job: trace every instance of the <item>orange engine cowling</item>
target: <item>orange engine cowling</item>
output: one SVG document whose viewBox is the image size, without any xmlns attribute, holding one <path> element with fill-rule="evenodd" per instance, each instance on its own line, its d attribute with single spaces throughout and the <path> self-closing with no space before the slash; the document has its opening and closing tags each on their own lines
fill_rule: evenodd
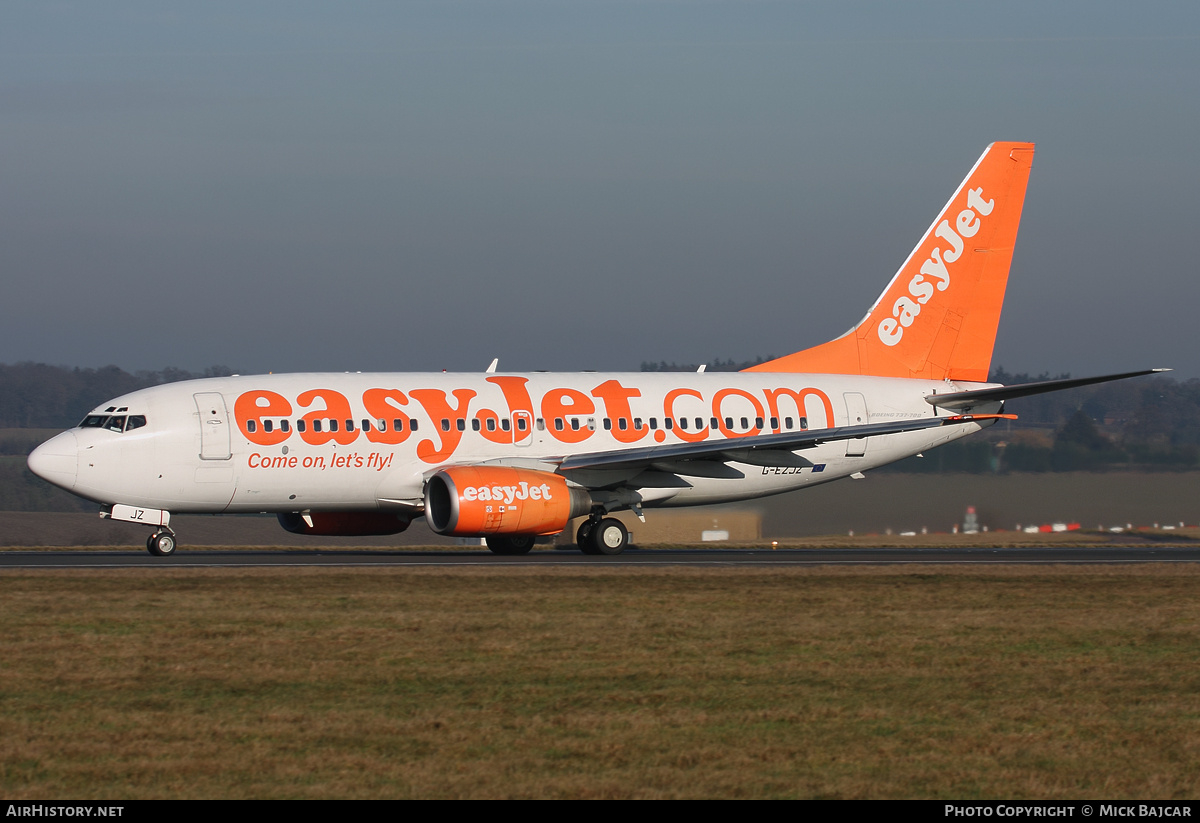
<svg viewBox="0 0 1200 823">
<path fill-rule="evenodd" d="M 514 535 L 542 535 L 559 533 L 572 518 L 588 513 L 593 505 L 590 496 L 585 489 L 570 487 L 562 476 L 546 472 L 506 467 L 484 466 L 480 467 L 456 467 L 438 471 L 428 481 L 425 498 L 425 513 L 428 524 L 436 533 L 461 536 Z"/>
<path fill-rule="evenodd" d="M 338 512 L 311 512 L 306 517 L 299 513 L 282 513 L 278 515 L 279 524 L 287 531 L 299 534 L 319 536 L 359 536 L 396 534 L 405 531 L 411 522 L 408 515 L 385 512 Z"/>
</svg>

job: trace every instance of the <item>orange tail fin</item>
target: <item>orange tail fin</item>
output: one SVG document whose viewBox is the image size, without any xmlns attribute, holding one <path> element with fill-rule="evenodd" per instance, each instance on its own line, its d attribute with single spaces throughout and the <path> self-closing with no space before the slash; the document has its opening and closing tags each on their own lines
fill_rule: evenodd
<svg viewBox="0 0 1200 823">
<path fill-rule="evenodd" d="M 752 371 L 856 374 L 877 376 L 914 377 L 983 382 L 987 377 L 1034 150 L 1032 143 L 991 143 L 859 325 L 835 340 L 746 369 Z"/>
</svg>

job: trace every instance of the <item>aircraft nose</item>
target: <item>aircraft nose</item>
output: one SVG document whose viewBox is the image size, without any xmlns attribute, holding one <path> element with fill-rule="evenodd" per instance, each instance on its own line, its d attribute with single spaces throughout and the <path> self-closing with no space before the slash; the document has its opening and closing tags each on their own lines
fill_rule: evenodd
<svg viewBox="0 0 1200 823">
<path fill-rule="evenodd" d="M 34 449 L 27 458 L 28 468 L 37 476 L 64 489 L 70 490 L 75 486 L 78 472 L 78 448 L 75 433 L 68 431 L 59 434 Z"/>
</svg>

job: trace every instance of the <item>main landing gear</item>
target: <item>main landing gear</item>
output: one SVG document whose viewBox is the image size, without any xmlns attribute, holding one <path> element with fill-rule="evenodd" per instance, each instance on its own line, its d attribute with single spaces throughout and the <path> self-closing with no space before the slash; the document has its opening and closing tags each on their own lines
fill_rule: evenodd
<svg viewBox="0 0 1200 823">
<path fill-rule="evenodd" d="M 157 530 L 151 534 L 146 543 L 147 549 L 151 555 L 163 557 L 172 555 L 175 553 L 177 546 L 176 538 L 173 532 L 166 528 Z"/>
<path fill-rule="evenodd" d="M 513 535 L 505 537 L 494 536 L 486 538 L 487 546 L 492 553 L 499 555 L 525 555 L 533 548 L 536 539 L 534 535 Z"/>
<path fill-rule="evenodd" d="M 615 518 L 604 518 L 599 511 L 581 525 L 577 531 L 576 540 L 579 549 L 586 555 L 616 555 L 622 553 L 628 544 L 628 532 L 622 522 Z"/>
</svg>

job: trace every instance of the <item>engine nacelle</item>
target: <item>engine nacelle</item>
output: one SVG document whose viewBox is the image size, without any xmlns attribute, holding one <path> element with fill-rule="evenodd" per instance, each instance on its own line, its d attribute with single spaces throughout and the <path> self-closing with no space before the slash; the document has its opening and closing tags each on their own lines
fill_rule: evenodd
<svg viewBox="0 0 1200 823">
<path fill-rule="evenodd" d="M 432 530 L 440 534 L 462 536 L 517 535 L 545 535 L 560 533 L 571 519 L 589 513 L 593 504 L 586 489 L 570 487 L 562 476 L 534 470 L 492 466 L 475 467 L 455 467 L 438 471 L 428 480 L 425 497 L 425 516 Z"/>
<path fill-rule="evenodd" d="M 411 521 L 407 515 L 385 512 L 311 512 L 306 516 L 299 513 L 285 513 L 277 515 L 280 525 L 287 531 L 298 534 L 318 536 L 360 536 L 397 534 L 406 530 Z"/>
</svg>

